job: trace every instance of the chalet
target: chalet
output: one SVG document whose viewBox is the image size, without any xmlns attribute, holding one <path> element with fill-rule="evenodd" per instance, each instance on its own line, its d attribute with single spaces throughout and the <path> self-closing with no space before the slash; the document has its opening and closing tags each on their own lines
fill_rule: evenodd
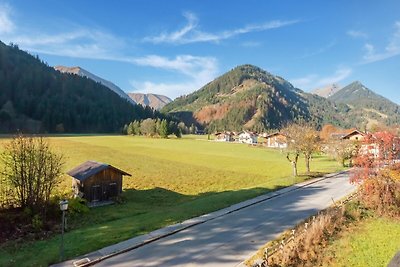
<svg viewBox="0 0 400 267">
<path fill-rule="evenodd" d="M 332 133 L 329 135 L 329 139 L 332 140 L 340 140 L 348 134 L 340 132 L 334 132 L 336 133 Z"/>
<path fill-rule="evenodd" d="M 251 132 L 247 131 L 244 131 L 240 133 L 238 138 L 238 142 L 243 143 L 252 144 L 256 144 L 258 142 L 258 138 L 256 133 Z"/>
<path fill-rule="evenodd" d="M 266 145 L 267 147 L 276 148 L 286 148 L 287 146 L 287 136 L 281 133 L 277 132 L 276 133 L 270 134 L 266 136 L 265 137 L 266 141 Z"/>
<path fill-rule="evenodd" d="M 127 173 L 108 164 L 91 161 L 87 161 L 66 173 L 73 177 L 72 184 L 73 191 L 75 196 L 79 196 L 85 199 L 90 203 L 111 200 L 117 196 L 122 192 L 122 179 L 124 175 L 131 176 L 129 173 Z"/>
<path fill-rule="evenodd" d="M 358 130 L 353 130 L 353 131 L 342 137 L 341 138 L 341 139 L 346 140 L 359 141 L 363 141 L 367 135 L 367 134 L 364 133 Z"/>
<path fill-rule="evenodd" d="M 234 134 L 231 132 L 217 132 L 215 135 L 215 139 L 216 141 L 229 142 L 233 142 L 234 140 Z"/>
</svg>

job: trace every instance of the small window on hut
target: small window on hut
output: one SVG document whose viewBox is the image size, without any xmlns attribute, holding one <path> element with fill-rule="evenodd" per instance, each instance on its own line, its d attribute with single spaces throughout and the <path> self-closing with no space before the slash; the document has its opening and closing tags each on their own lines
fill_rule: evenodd
<svg viewBox="0 0 400 267">
<path fill-rule="evenodd" d="M 118 195 L 118 191 L 117 184 L 115 183 L 110 183 L 109 186 L 109 197 L 116 197 Z"/>
</svg>

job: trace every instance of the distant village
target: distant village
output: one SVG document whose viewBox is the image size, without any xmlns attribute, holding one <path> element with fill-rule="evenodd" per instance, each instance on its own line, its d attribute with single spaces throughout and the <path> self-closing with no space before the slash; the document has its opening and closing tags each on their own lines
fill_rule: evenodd
<svg viewBox="0 0 400 267">
<path fill-rule="evenodd" d="M 278 131 L 273 133 L 258 133 L 246 130 L 241 132 L 229 131 L 216 132 L 214 141 L 221 142 L 244 143 L 244 144 L 264 146 L 269 148 L 284 149 L 288 147 L 288 138 L 286 134 Z M 331 132 L 326 136 L 320 138 L 325 144 L 331 141 L 335 141 L 335 142 L 343 140 L 353 141 L 353 143 L 359 143 L 358 151 L 362 154 L 368 154 L 377 157 L 379 154 L 379 135 L 383 132 L 368 133 L 370 132 L 364 132 L 357 129 L 349 129 L 347 130 L 343 130 Z M 362 143 L 367 139 L 372 140 L 376 139 L 377 142 Z M 324 151 L 328 147 L 322 146 L 320 150 Z M 399 141 L 400 137 L 397 137 L 396 141 Z"/>
<path fill-rule="evenodd" d="M 248 131 L 234 132 L 236 131 L 225 131 L 221 132 L 217 132 L 213 135 L 215 136 L 215 141 L 224 142 L 231 142 L 251 144 L 257 144 L 261 143 L 267 147 L 274 148 L 287 148 L 288 144 L 287 136 L 283 133 L 279 132 L 269 133 L 259 133 Z M 329 139 L 342 140 L 363 141 L 368 134 L 358 130 L 354 129 L 355 130 L 347 130 L 347 131 L 331 133 Z"/>
</svg>

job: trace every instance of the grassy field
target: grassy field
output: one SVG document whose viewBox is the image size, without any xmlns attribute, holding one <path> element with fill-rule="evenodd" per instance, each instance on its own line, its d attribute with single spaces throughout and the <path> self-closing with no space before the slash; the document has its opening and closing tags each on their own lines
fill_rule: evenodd
<svg viewBox="0 0 400 267">
<path fill-rule="evenodd" d="M 65 172 L 88 159 L 109 163 L 133 175 L 124 179 L 124 203 L 92 209 L 89 213 L 69 219 L 70 230 L 65 235 L 66 257 L 71 258 L 132 237 L 196 216 L 207 213 L 279 188 L 290 185 L 293 181 L 290 164 L 280 151 L 239 144 L 218 143 L 205 140 L 207 136 L 200 137 L 204 140 L 197 140 L 197 136 L 187 136 L 181 139 L 158 139 L 124 136 L 62 136 L 49 138 L 51 145 L 66 156 Z M 58 261 L 59 235 L 49 239 L 21 244 L 14 243 L 0 245 L 0 266 L 45 266 Z M 323 156 L 315 156 L 311 164 L 312 171 L 325 172 L 335 172 L 341 168 L 337 163 Z M 71 177 L 65 176 L 59 190 L 70 191 Z M 303 158 L 299 160 L 299 173 L 305 172 Z M 297 181 L 305 180 L 308 176 L 300 176 Z M 0 143 L 7 141 L 4 137 Z"/>
<path fill-rule="evenodd" d="M 354 229 L 341 234 L 343 237 L 337 240 L 328 248 L 327 254 L 335 260 L 329 265 L 336 266 L 368 267 L 385 267 L 400 249 L 400 222 L 398 221 L 375 217 L 363 222 Z"/>
</svg>

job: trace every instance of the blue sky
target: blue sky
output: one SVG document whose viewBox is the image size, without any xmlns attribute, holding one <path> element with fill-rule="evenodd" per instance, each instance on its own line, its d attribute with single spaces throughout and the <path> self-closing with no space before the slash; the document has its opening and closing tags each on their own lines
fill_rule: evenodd
<svg viewBox="0 0 400 267">
<path fill-rule="evenodd" d="M 0 39 L 7 44 L 11 42 L 18 44 L 22 49 L 38 55 L 50 65 L 80 66 L 89 71 L 116 84 L 127 92 L 149 92 L 163 94 L 172 98 L 192 92 L 218 76 L 238 65 L 249 63 L 285 78 L 301 89 L 307 91 L 333 83 L 338 83 L 343 86 L 355 80 L 359 80 L 371 89 L 395 102 L 400 103 L 399 85 L 400 79 L 400 2 L 396 0 L 390 1 L 260 1 L 249 0 L 245 1 L 185 0 L 180 1 L 122 0 L 117 1 L 47 0 L 36 1 L 16 0 L 8 1 L 0 0 Z"/>
</svg>

